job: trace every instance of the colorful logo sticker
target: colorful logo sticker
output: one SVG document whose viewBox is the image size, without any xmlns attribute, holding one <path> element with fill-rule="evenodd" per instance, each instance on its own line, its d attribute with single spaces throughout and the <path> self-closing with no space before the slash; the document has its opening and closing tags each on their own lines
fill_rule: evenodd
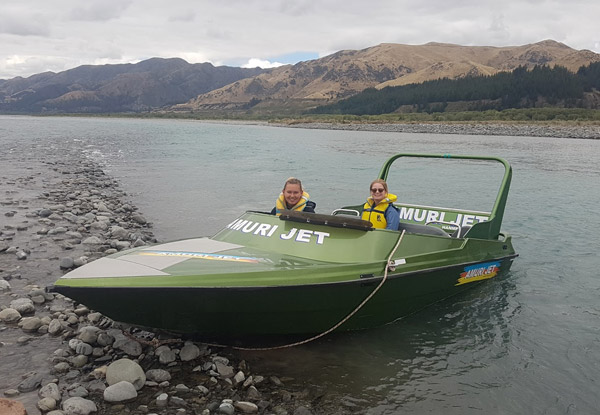
<svg viewBox="0 0 600 415">
<path fill-rule="evenodd" d="M 500 262 L 491 262 L 487 263 L 472 265 L 464 268 L 464 272 L 460 274 L 460 277 L 456 285 L 461 285 L 467 283 L 478 281 L 486 279 L 492 278 L 498 274 L 500 267 Z"/>
<path fill-rule="evenodd" d="M 231 261 L 235 262 L 258 263 L 260 259 L 256 258 L 216 254 L 206 253 L 191 252 L 171 251 L 143 251 L 138 254 L 145 255 L 160 256 L 183 257 L 201 259 L 214 260 Z"/>
</svg>

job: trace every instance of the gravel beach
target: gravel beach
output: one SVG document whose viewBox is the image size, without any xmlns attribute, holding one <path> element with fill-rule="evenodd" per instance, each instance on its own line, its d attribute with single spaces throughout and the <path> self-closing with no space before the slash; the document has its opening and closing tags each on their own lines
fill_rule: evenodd
<svg viewBox="0 0 600 415">
<path fill-rule="evenodd" d="M 118 182 L 105 173 L 100 165 L 84 156 L 83 150 L 75 146 L 68 149 L 29 152 L 12 149 L 11 166 L 0 175 L 0 314 L 1 352 L 0 409 L 1 415 L 46 413 L 51 415 L 122 414 L 312 414 L 311 401 L 319 393 L 286 387 L 285 380 L 273 375 L 256 373 L 229 350 L 121 326 L 102 315 L 59 295 L 50 294 L 44 289 L 67 271 L 110 253 L 155 242 L 151 225 L 127 199 Z"/>
<path fill-rule="evenodd" d="M 358 131 L 391 132 L 407 133 L 432 134 L 490 135 L 501 136 L 522 136 L 545 137 L 590 139 L 600 139 L 600 124 L 572 125 L 532 124 L 496 123 L 371 123 L 306 123 L 298 122 L 286 124 L 273 124 L 283 127 L 296 128 L 341 130 Z"/>
</svg>

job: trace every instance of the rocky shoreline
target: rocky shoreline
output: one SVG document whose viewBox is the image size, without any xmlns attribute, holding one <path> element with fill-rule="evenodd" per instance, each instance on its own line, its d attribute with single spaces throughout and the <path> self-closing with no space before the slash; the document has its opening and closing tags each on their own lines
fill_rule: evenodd
<svg viewBox="0 0 600 415">
<path fill-rule="evenodd" d="M 62 296 L 47 292 L 45 288 L 70 269 L 114 252 L 155 242 L 151 225 L 126 198 L 117 181 L 107 175 L 97 163 L 73 151 L 63 161 L 42 161 L 38 168 L 31 160 L 24 164 L 27 168 L 13 170 L 13 177 L 3 176 L 0 187 L 5 195 L 0 205 L 0 318 L 2 369 L 0 412 L 4 415 L 32 413 L 55 415 L 119 414 L 284 414 L 305 415 L 314 413 L 315 393 L 307 390 L 295 391 L 277 376 L 254 373 L 247 363 L 225 349 L 210 347 L 204 344 L 122 326 L 99 314 Z"/>
<path fill-rule="evenodd" d="M 279 123 L 271 125 L 292 128 L 323 129 L 357 131 L 389 132 L 404 133 L 429 134 L 489 135 L 502 136 L 524 136 L 583 139 L 600 139 L 600 125 L 588 124 L 581 125 L 557 124 L 543 124 L 489 123 L 485 122 L 475 123 L 352 123 L 331 123 L 298 122 L 283 124 Z"/>
</svg>

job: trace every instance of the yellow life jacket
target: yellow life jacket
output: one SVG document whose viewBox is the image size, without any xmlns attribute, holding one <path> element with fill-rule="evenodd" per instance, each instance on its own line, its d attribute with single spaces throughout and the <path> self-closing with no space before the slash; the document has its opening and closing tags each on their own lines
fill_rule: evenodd
<svg viewBox="0 0 600 415">
<path fill-rule="evenodd" d="M 397 200 L 397 196 L 393 194 L 388 193 L 387 197 L 383 199 L 380 203 L 375 206 L 372 196 L 368 197 L 366 202 L 363 207 L 362 219 L 371 222 L 374 228 L 385 229 L 387 225 L 387 222 L 385 216 L 385 211 L 391 204 Z"/>
<path fill-rule="evenodd" d="M 309 194 L 304 191 L 302 196 L 298 203 L 294 206 L 290 208 L 287 207 L 283 193 L 281 193 L 276 201 L 276 214 L 277 216 L 281 215 L 282 211 L 287 209 L 288 210 L 303 211 L 306 206 L 306 203 L 309 199 Z"/>
</svg>

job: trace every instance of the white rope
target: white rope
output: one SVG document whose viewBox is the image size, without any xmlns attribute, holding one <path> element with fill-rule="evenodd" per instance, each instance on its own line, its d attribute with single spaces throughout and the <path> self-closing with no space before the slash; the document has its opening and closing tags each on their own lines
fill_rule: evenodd
<svg viewBox="0 0 600 415">
<path fill-rule="evenodd" d="M 256 348 L 252 348 L 233 346 L 229 346 L 216 344 L 204 343 L 210 346 L 217 347 L 228 347 L 236 350 L 253 351 L 261 351 L 274 350 L 293 347 L 308 343 L 318 339 L 330 333 L 335 330 L 343 324 L 359 311 L 379 290 L 383 285 L 387 279 L 389 268 L 391 264 L 391 259 L 400 245 L 406 232 L 403 230 L 395 246 L 388 257 L 386 264 L 383 278 L 377 287 L 351 312 L 343 319 L 335 325 L 326 331 L 305 340 L 289 344 L 271 347 Z"/>
</svg>

